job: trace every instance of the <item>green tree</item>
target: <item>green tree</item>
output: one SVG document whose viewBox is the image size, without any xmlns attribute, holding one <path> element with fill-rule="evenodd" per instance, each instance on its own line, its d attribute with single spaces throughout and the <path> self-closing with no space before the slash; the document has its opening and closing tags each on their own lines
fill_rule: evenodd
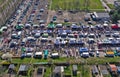
<svg viewBox="0 0 120 77">
<path fill-rule="evenodd" d="M 119 18 L 119 17 L 118 13 L 114 13 L 112 16 L 112 21 L 113 23 L 117 23 L 117 22 Z"/>
<path fill-rule="evenodd" d="M 120 6 L 117 7 L 113 10 L 109 12 L 110 16 L 111 16 L 112 20 L 113 23 L 117 23 L 118 20 L 120 20 Z"/>
</svg>

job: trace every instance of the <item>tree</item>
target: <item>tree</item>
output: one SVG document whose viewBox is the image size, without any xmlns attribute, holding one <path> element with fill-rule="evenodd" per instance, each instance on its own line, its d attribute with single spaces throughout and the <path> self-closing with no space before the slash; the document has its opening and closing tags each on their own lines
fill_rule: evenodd
<svg viewBox="0 0 120 77">
<path fill-rule="evenodd" d="M 117 23 L 118 20 L 120 20 L 120 6 L 119 6 L 114 9 L 115 10 L 110 11 L 109 15 L 111 16 L 112 20 L 113 23 Z"/>
<path fill-rule="evenodd" d="M 109 13 L 109 15 L 113 15 L 114 14 L 114 10 L 111 10 Z"/>
<path fill-rule="evenodd" d="M 113 23 L 117 23 L 117 22 L 119 18 L 117 13 L 114 13 L 112 16 L 112 21 Z"/>
</svg>

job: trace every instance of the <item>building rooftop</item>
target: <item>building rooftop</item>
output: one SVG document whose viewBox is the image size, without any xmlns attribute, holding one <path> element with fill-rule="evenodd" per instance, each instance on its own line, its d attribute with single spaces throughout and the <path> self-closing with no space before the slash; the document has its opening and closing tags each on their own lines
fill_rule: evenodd
<svg viewBox="0 0 120 77">
<path fill-rule="evenodd" d="M 19 71 L 27 71 L 28 69 L 28 65 L 20 65 Z"/>
<path fill-rule="evenodd" d="M 53 72 L 56 73 L 60 73 L 64 71 L 64 67 L 62 66 L 56 66 Z"/>
</svg>

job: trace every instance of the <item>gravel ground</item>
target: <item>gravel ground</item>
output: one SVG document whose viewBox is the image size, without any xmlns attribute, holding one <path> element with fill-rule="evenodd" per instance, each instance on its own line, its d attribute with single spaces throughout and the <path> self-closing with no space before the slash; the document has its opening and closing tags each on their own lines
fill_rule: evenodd
<svg viewBox="0 0 120 77">
<path fill-rule="evenodd" d="M 59 15 L 58 16 L 57 11 L 49 11 L 49 14 L 48 18 L 49 16 L 48 21 L 49 23 L 50 19 L 51 21 L 53 16 L 57 16 L 57 18 L 56 22 L 58 22 L 63 23 L 64 21 L 64 19 L 68 19 L 70 21 L 68 22 L 76 23 L 81 22 L 79 21 L 84 22 L 83 18 L 84 20 L 84 15 L 87 13 L 83 12 L 78 12 L 74 14 L 67 11 L 63 11 L 63 15 Z"/>
</svg>

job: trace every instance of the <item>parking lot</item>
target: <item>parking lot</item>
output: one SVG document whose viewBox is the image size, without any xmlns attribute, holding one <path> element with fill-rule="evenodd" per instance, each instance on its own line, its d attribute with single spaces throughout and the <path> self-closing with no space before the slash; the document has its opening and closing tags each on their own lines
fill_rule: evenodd
<svg viewBox="0 0 120 77">
<path fill-rule="evenodd" d="M 1 57 L 0 62 L 0 77 L 4 77 L 2 76 L 9 77 L 31 77 L 29 76 L 36 77 L 47 77 L 55 75 L 59 71 L 61 75 L 73 77 L 93 77 L 91 76 L 98 77 L 109 77 L 115 75 L 114 77 L 119 77 L 120 75 L 120 65 L 119 61 L 120 51 L 120 24 L 111 24 L 111 22 L 107 21 L 95 21 L 92 17 L 93 13 L 70 11 L 56 10 L 58 11 L 49 10 L 49 0 L 24 0 L 16 10 L 14 14 L 7 20 L 5 26 L 0 27 L 0 53 Z M 90 15 L 90 19 L 85 19 L 86 14 Z M 115 67 L 116 69 L 112 69 L 112 67 Z M 76 72 L 72 72 L 76 70 L 78 71 Z M 5 67 L 1 65 L 6 65 Z M 60 72 L 62 69 L 62 73 Z M 113 72 L 112 74 L 112 70 L 114 70 Z M 75 74 L 76 76 L 73 75 Z"/>
<path fill-rule="evenodd" d="M 43 0 L 45 1 L 39 0 L 27 0 L 22 3 L 21 4 L 17 10 L 11 18 L 6 24 L 8 26 L 3 26 L 2 29 L 2 33 L 0 42 L 1 42 L 0 48 L 4 53 L 9 52 L 14 56 L 12 57 L 34 57 L 35 53 L 40 52 L 42 52 L 42 58 L 44 54 L 45 55 L 44 51 L 48 49 L 47 56 L 51 57 L 53 53 L 55 56 L 64 57 L 73 57 L 75 58 L 84 57 L 83 55 L 85 55 L 85 57 L 105 57 L 106 56 L 106 52 L 109 51 L 111 52 L 119 47 L 119 43 L 120 31 L 112 29 L 111 24 L 108 22 L 99 23 L 95 24 L 94 25 L 84 21 L 84 13 L 75 13 L 75 14 L 68 12 L 63 12 L 61 11 L 57 12 L 51 11 L 49 14 L 48 9 L 48 0 Z M 113 46 L 112 42 L 114 42 L 116 46 Z M 88 49 L 84 51 L 82 49 Z M 79 22 L 79 21 L 83 21 L 84 22 Z M 61 13 L 60 15 L 57 13 Z M 68 23 L 70 24 L 65 24 Z M 84 54 L 82 53 L 85 52 Z"/>
</svg>

